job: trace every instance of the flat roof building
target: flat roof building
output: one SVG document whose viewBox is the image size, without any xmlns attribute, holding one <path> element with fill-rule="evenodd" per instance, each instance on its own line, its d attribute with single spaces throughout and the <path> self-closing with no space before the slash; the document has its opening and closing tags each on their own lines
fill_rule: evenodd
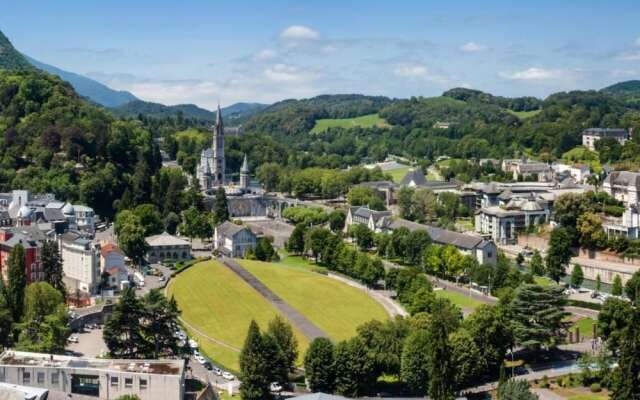
<svg viewBox="0 0 640 400">
<path fill-rule="evenodd" d="M 142 400 L 169 399 L 181 400 L 184 396 L 184 360 L 141 360 L 99 359 L 14 351 L 7 350 L 0 354 L 0 382 L 46 389 L 53 393 L 74 394 L 108 400 L 129 394 L 138 396 Z"/>
</svg>

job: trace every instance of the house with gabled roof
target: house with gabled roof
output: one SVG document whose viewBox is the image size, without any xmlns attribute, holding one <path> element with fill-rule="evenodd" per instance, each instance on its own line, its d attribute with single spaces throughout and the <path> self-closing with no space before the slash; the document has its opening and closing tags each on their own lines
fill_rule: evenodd
<svg viewBox="0 0 640 400">
<path fill-rule="evenodd" d="M 214 249 L 218 251 L 222 254 L 231 257 L 244 257 L 249 250 L 254 250 L 257 244 L 257 235 L 252 232 L 247 226 L 235 224 L 226 220 L 225 222 L 217 226 L 214 231 Z"/>
</svg>

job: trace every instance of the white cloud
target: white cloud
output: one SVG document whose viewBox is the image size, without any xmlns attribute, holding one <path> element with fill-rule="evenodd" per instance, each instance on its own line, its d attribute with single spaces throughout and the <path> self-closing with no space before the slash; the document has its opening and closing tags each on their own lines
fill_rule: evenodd
<svg viewBox="0 0 640 400">
<path fill-rule="evenodd" d="M 549 69 L 534 67 L 532 67 L 525 70 L 513 72 L 513 73 L 500 72 L 499 76 L 504 79 L 526 81 L 534 81 L 557 80 L 574 78 L 579 71 L 575 70 Z"/>
<path fill-rule="evenodd" d="M 464 52 L 480 52 L 486 49 L 486 46 L 481 45 L 474 42 L 469 42 L 459 47 L 459 49 Z"/>
<path fill-rule="evenodd" d="M 257 61 L 264 61 L 274 59 L 277 55 L 276 51 L 272 49 L 265 49 L 260 51 L 253 56 L 253 59 Z"/>
<path fill-rule="evenodd" d="M 306 82 L 313 79 L 313 74 L 308 73 L 293 65 L 278 63 L 264 70 L 264 74 L 266 78 L 273 82 L 286 83 Z"/>
<path fill-rule="evenodd" d="M 634 47 L 640 47 L 640 37 L 638 37 L 634 42 L 634 44 L 633 42 Z"/>
<path fill-rule="evenodd" d="M 624 52 L 617 56 L 616 59 L 623 61 L 640 61 L 640 51 L 630 51 L 628 52 Z"/>
<path fill-rule="evenodd" d="M 420 65 L 400 65 L 395 68 L 393 72 L 396 76 L 412 78 L 421 78 L 429 76 L 429 70 L 427 67 Z"/>
<path fill-rule="evenodd" d="M 319 38 L 319 33 L 311 28 L 301 25 L 293 25 L 288 27 L 280 33 L 280 38 L 287 40 L 314 40 Z"/>
</svg>

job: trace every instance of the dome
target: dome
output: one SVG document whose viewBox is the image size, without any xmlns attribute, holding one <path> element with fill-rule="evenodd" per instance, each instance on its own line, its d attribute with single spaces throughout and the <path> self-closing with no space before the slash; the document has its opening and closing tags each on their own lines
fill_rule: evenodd
<svg viewBox="0 0 640 400">
<path fill-rule="evenodd" d="M 24 205 L 18 210 L 17 218 L 30 218 L 32 214 L 32 210 L 28 207 Z"/>
<path fill-rule="evenodd" d="M 537 202 L 532 200 L 528 200 L 523 204 L 522 209 L 524 211 L 542 211 L 543 209 Z"/>
<path fill-rule="evenodd" d="M 63 214 L 66 215 L 74 215 L 75 213 L 74 207 L 69 203 L 66 203 L 64 207 L 62 209 Z"/>
</svg>

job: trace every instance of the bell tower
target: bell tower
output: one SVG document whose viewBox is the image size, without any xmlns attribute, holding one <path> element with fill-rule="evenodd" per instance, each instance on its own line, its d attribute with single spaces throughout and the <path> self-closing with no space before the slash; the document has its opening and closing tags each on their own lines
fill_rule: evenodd
<svg viewBox="0 0 640 400">
<path fill-rule="evenodd" d="M 225 166 L 224 143 L 224 129 L 220 105 L 218 104 L 216 120 L 213 133 L 213 143 L 212 147 L 213 151 L 213 159 L 212 178 L 214 186 L 220 186 L 225 184 Z"/>
</svg>

